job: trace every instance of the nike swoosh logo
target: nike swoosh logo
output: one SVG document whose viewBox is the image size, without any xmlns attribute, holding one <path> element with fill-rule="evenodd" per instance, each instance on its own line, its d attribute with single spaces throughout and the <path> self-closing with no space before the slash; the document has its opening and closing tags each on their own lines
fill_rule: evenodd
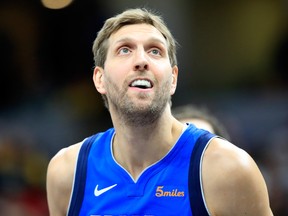
<svg viewBox="0 0 288 216">
<path fill-rule="evenodd" d="M 108 187 L 98 190 L 98 184 L 97 184 L 94 191 L 94 195 L 97 197 L 111 189 L 115 187 L 117 184 L 112 185 Z"/>
</svg>

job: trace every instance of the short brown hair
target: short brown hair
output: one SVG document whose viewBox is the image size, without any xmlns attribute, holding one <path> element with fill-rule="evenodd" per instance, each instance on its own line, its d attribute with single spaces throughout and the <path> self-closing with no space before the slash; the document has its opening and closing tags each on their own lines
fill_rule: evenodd
<svg viewBox="0 0 288 216">
<path fill-rule="evenodd" d="M 172 109 L 172 113 L 174 117 L 180 121 L 184 119 L 197 119 L 202 120 L 210 124 L 214 131 L 216 135 L 218 135 L 228 140 L 230 140 L 231 139 L 229 134 L 226 128 L 219 119 L 208 110 L 208 108 L 201 106 L 203 107 L 198 106 L 200 107 L 190 104 L 186 104 L 188 105 L 179 106 Z"/>
<path fill-rule="evenodd" d="M 160 31 L 167 41 L 168 47 L 168 53 L 169 59 L 171 63 L 171 67 L 177 65 L 176 50 L 177 43 L 173 36 L 164 22 L 161 16 L 148 10 L 144 8 L 139 8 L 135 9 L 129 9 L 117 15 L 106 20 L 102 28 L 98 33 L 96 38 L 93 44 L 93 49 L 92 49 L 94 57 L 94 62 L 95 66 L 99 66 L 103 68 L 105 63 L 107 54 L 108 46 L 108 40 L 111 35 L 122 27 L 126 25 L 136 24 L 140 24 L 144 23 L 149 24 L 153 26 Z"/>
</svg>

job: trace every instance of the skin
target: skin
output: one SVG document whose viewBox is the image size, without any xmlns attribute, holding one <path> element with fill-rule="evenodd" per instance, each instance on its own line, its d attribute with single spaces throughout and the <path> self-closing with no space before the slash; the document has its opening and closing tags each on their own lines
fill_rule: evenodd
<svg viewBox="0 0 288 216">
<path fill-rule="evenodd" d="M 136 24 L 122 27 L 110 36 L 107 57 L 104 68 L 95 67 L 93 81 L 98 92 L 107 96 L 112 120 L 116 132 L 113 142 L 113 152 L 115 160 L 130 173 L 136 181 L 143 169 L 156 162 L 166 155 L 176 142 L 182 131 L 184 125 L 172 116 L 169 103 L 170 97 L 176 90 L 178 71 L 177 65 L 172 68 L 168 57 L 166 40 L 158 30 L 151 25 L 143 24 Z M 272 215 L 269 205 L 268 195 L 265 183 L 261 174 L 253 160 L 247 153 L 228 142 L 218 139 L 214 139 L 209 146 L 204 154 L 202 174 L 205 196 L 209 210 L 212 215 L 252 215 Z M 70 197 L 77 155 L 81 144 L 79 143 L 59 151 L 50 161 L 47 173 L 47 193 L 50 215 L 55 216 L 66 215 Z M 134 79 L 142 79 L 149 80 L 153 87 L 145 89 L 130 86 Z"/>
</svg>

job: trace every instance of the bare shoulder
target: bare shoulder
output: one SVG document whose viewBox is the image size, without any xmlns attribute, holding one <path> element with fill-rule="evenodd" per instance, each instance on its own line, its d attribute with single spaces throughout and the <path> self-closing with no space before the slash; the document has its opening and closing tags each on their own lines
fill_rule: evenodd
<svg viewBox="0 0 288 216">
<path fill-rule="evenodd" d="M 204 155 L 202 174 L 205 199 L 209 210 L 212 215 L 258 215 L 269 216 L 273 215 L 270 208 L 267 188 L 263 177 L 257 165 L 253 159 L 248 153 L 229 142 L 221 139 L 216 138 L 211 141 Z"/>
<path fill-rule="evenodd" d="M 50 160 L 47 171 L 47 195 L 50 215 L 66 215 L 67 208 L 69 203 L 72 186 L 74 177 L 75 167 L 81 143 L 78 143 L 62 149 Z"/>
<path fill-rule="evenodd" d="M 54 181 L 61 180 L 68 180 L 66 179 L 74 176 L 74 170 L 79 151 L 81 144 L 82 143 L 78 143 L 62 149 L 50 160 L 48 167 L 47 176 L 47 177 L 51 177 L 56 180 Z M 61 174 L 61 178 L 60 179 L 59 174 Z M 57 182 L 60 183 L 62 182 Z"/>
</svg>

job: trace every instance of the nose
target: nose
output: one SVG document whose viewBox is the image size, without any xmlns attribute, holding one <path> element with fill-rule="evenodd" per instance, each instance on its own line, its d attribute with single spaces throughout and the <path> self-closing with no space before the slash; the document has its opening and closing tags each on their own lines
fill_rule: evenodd
<svg viewBox="0 0 288 216">
<path fill-rule="evenodd" d="M 148 54 L 143 50 L 138 50 L 135 55 L 135 58 L 134 69 L 139 71 L 143 71 L 148 70 L 149 66 L 146 54 Z"/>
</svg>

